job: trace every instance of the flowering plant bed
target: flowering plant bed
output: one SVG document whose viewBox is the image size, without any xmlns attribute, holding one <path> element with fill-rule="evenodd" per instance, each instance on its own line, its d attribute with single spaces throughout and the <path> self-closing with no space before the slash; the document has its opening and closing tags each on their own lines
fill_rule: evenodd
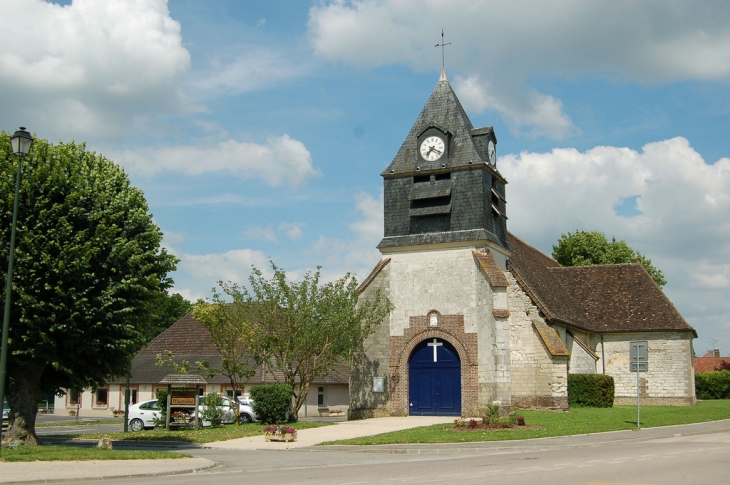
<svg viewBox="0 0 730 485">
<path fill-rule="evenodd" d="M 176 422 L 180 423 L 189 421 L 191 415 L 186 412 L 182 411 L 176 411 L 171 414 L 172 419 Z"/>
<path fill-rule="evenodd" d="M 296 429 L 287 426 L 279 425 L 270 425 L 263 430 L 266 441 L 295 441 L 297 437 L 297 433 Z"/>
<path fill-rule="evenodd" d="M 498 422 L 489 422 L 489 418 L 469 419 L 462 418 L 454 420 L 453 431 L 482 431 L 489 430 L 493 431 L 507 429 L 517 428 L 523 430 L 534 430 L 543 429 L 539 426 L 526 426 L 525 423 L 524 417 L 521 416 L 498 420 Z"/>
</svg>

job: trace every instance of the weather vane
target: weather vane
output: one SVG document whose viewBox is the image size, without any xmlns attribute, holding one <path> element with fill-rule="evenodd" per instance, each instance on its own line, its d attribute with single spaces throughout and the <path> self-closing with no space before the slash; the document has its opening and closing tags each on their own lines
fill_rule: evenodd
<svg viewBox="0 0 730 485">
<path fill-rule="evenodd" d="M 445 64 L 444 47 L 448 45 L 451 45 L 451 43 L 444 43 L 444 33 L 443 28 L 441 34 L 442 39 L 441 43 L 437 43 L 434 47 L 441 47 L 442 49 L 442 69 L 445 69 Z"/>
</svg>

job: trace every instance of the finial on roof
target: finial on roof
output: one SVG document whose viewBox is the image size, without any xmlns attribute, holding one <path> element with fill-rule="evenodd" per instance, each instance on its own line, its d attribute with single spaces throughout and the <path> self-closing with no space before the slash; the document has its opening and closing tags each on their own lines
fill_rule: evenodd
<svg viewBox="0 0 730 485">
<path fill-rule="evenodd" d="M 444 47 L 447 45 L 451 45 L 451 43 L 444 43 L 444 33 L 443 28 L 441 34 L 442 39 L 441 43 L 437 43 L 434 47 L 441 47 L 442 49 L 442 78 L 445 79 L 445 64 Z"/>
<path fill-rule="evenodd" d="M 443 66 L 442 69 L 440 77 L 439 82 L 443 81 L 447 81 L 446 72 L 445 74 L 445 69 Z"/>
</svg>

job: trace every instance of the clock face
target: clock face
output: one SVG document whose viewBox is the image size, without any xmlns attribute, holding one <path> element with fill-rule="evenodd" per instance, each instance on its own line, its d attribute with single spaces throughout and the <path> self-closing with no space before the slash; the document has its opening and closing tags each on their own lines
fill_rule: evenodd
<svg viewBox="0 0 730 485">
<path fill-rule="evenodd" d="M 421 143 L 420 149 L 420 153 L 423 159 L 427 161 L 435 161 L 441 158 L 445 150 L 445 145 L 443 139 L 437 136 L 430 136 Z"/>
<path fill-rule="evenodd" d="M 496 151 L 494 143 L 490 140 L 488 144 L 488 153 L 489 161 L 492 165 L 496 165 Z"/>
</svg>

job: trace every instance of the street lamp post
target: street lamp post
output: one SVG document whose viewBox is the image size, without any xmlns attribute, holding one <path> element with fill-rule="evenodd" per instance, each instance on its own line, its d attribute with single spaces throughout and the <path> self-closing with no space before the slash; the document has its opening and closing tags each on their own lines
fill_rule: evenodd
<svg viewBox="0 0 730 485">
<path fill-rule="evenodd" d="M 15 190 L 10 242 L 4 313 L 2 332 L 2 345 L 0 353 L 0 407 L 5 399 L 5 392 L 8 346 L 9 323 L 11 306 L 12 284 L 17 216 L 18 210 L 19 191 L 21 176 L 21 159 L 29 153 L 34 140 L 23 126 L 10 138 L 12 151 L 18 158 Z M 0 427 L 0 443 L 2 440 L 2 431 Z"/>
</svg>

